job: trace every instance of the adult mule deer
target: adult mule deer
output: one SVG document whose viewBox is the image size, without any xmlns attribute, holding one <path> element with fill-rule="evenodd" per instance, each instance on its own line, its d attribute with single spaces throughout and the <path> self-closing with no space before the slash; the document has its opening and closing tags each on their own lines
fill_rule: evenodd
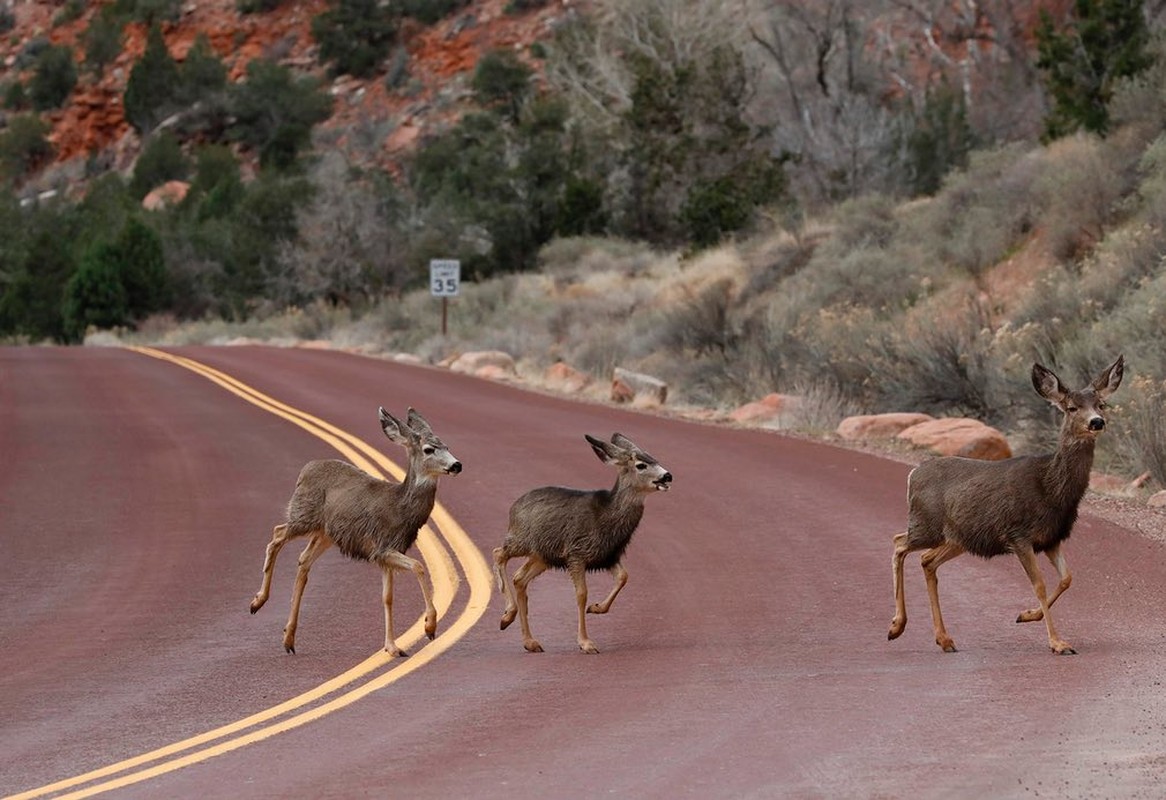
<svg viewBox="0 0 1166 800">
<path fill-rule="evenodd" d="M 1105 401 L 1121 384 L 1125 362 L 1121 355 L 1096 380 L 1078 391 L 1069 391 L 1051 370 L 1034 363 L 1031 376 L 1036 391 L 1062 412 L 1059 447 L 1053 454 L 986 461 L 955 457 L 941 457 L 920 464 L 908 475 L 908 530 L 894 536 L 893 579 L 896 609 L 887 638 L 896 639 L 903 631 L 907 622 L 903 582 L 903 563 L 908 552 L 927 548 L 920 558 L 930 598 L 936 643 L 947 653 L 957 650 L 945 627 L 940 611 L 936 568 L 965 551 L 986 558 L 1010 552 L 1020 559 L 1040 606 L 1020 613 L 1016 622 L 1045 621 L 1050 649 L 1057 654 L 1075 654 L 1075 650 L 1056 633 L 1049 609 L 1071 583 L 1071 575 L 1061 551 L 1061 544 L 1070 534 L 1077 517 L 1079 503 L 1088 485 L 1096 438 L 1105 427 Z M 1048 597 L 1036 554 L 1044 552 L 1059 574 L 1059 584 Z"/>
<path fill-rule="evenodd" d="M 502 545 L 493 550 L 494 570 L 499 589 L 507 600 L 500 627 L 505 630 L 518 615 L 526 651 L 543 652 L 541 644 L 532 636 L 528 619 L 528 585 L 547 568 L 566 569 L 574 582 L 578 611 L 578 645 L 586 654 L 599 652 L 586 630 L 586 613 L 605 614 L 627 581 L 628 573 L 622 562 L 624 553 L 642 517 L 644 500 L 647 493 L 669 490 L 673 475 L 625 436 L 616 432 L 608 442 L 584 435 L 600 460 L 619 469 L 614 488 L 589 491 L 552 486 L 534 489 L 518 498 L 510 508 L 508 533 Z M 604 601 L 587 606 L 586 571 L 610 570 L 615 584 Z M 515 556 L 528 559 L 513 575 L 513 584 L 506 577 L 506 563 Z"/>
<path fill-rule="evenodd" d="M 392 656 L 408 655 L 395 644 L 392 615 L 393 572 L 399 569 L 410 570 L 418 577 L 425 603 L 424 630 L 429 639 L 435 638 L 436 612 L 423 564 L 404 554 L 413 544 L 434 507 L 438 477 L 461 472 L 462 465 L 434 433 L 426 420 L 410 407 L 404 424 L 380 407 L 379 417 L 383 432 L 392 441 L 406 448 L 409 461 L 405 480 L 399 484 L 375 478 L 347 462 L 336 460 L 313 460 L 302 468 L 287 510 L 287 521 L 275 526 L 264 560 L 262 585 L 249 606 L 254 615 L 268 600 L 275 561 L 282 547 L 291 539 L 309 535 L 308 544 L 300 555 L 288 622 L 284 630 L 284 646 L 288 653 L 293 653 L 301 600 L 311 566 L 334 543 L 346 557 L 372 562 L 382 569 L 385 624 L 384 649 Z"/>
</svg>

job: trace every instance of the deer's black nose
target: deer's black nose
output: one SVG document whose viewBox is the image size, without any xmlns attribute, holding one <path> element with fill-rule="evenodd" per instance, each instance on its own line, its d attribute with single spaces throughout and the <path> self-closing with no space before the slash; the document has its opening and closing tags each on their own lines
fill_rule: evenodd
<svg viewBox="0 0 1166 800">
<path fill-rule="evenodd" d="M 462 470 L 462 464 L 455 461 L 448 469 L 449 474 L 459 474 Z"/>
<path fill-rule="evenodd" d="M 670 472 L 666 472 L 660 479 L 661 482 L 666 483 L 670 483 L 673 478 L 672 474 Z"/>
<path fill-rule="evenodd" d="M 1090 431 L 1099 431 L 1104 429 L 1105 425 L 1105 420 L 1100 417 L 1094 417 L 1089 420 L 1088 427 Z"/>
</svg>

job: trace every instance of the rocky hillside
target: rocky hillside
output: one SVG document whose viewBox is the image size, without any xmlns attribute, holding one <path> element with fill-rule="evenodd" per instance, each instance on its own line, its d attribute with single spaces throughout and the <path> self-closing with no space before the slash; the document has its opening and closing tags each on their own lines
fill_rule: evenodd
<svg viewBox="0 0 1166 800">
<path fill-rule="evenodd" d="M 549 35 L 557 22 L 583 4 L 566 0 L 520 14 L 505 14 L 507 0 L 479 0 L 430 28 L 409 22 L 402 30 L 409 80 L 399 91 L 389 91 L 380 75 L 365 81 L 342 77 L 329 83 L 337 101 L 334 115 L 323 127 L 337 130 L 341 145 L 345 132 L 360 124 L 386 130 L 379 151 L 362 154 L 384 166 L 391 166 L 396 155 L 410 147 L 429 126 L 441 124 L 455 109 L 478 58 L 490 49 L 510 47 L 524 53 L 532 43 Z M 240 14 L 235 0 L 200 0 L 184 3 L 180 19 L 163 27 L 165 38 L 172 55 L 181 62 L 199 34 L 205 34 L 235 80 L 242 76 L 252 58 L 268 58 L 306 73 L 324 76 L 311 33 L 311 19 L 329 7 L 326 0 L 290 0 L 269 13 Z M 132 66 L 145 49 L 146 29 L 141 23 L 126 26 L 123 50 L 99 79 L 79 68 L 80 79 L 71 99 L 45 117 L 51 123 L 55 162 L 29 189 L 34 191 L 65 183 L 80 175 L 88 158 L 101 157 L 119 171 L 129 170 L 141 147 L 140 139 L 124 118 L 121 101 Z M 19 56 L 28 43 L 38 38 L 74 47 L 79 66 L 84 57 L 82 35 L 103 3 L 90 3 L 78 18 L 54 25 L 62 11 L 62 3 L 45 0 L 15 0 L 9 3 L 16 25 L 0 42 L 0 85 L 30 77 Z"/>
</svg>

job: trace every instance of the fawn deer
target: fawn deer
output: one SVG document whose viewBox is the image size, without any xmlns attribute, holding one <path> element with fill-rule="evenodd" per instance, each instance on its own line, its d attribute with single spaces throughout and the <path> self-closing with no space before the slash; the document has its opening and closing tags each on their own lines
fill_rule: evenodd
<svg viewBox="0 0 1166 800">
<path fill-rule="evenodd" d="M 1016 622 L 1044 620 L 1050 649 L 1057 654 L 1075 654 L 1075 650 L 1057 634 L 1049 609 L 1072 582 L 1061 548 L 1077 518 L 1079 502 L 1088 486 L 1096 438 L 1105 427 L 1105 400 L 1121 385 L 1125 362 L 1121 355 L 1090 384 L 1070 392 L 1054 372 L 1037 363 L 1032 366 L 1031 378 L 1035 390 L 1062 412 L 1059 447 L 1051 454 L 985 461 L 956 457 L 937 458 L 920 464 L 908 475 L 908 530 L 894 536 L 893 579 L 896 610 L 887 637 L 894 640 L 903 632 L 907 621 L 903 582 L 903 565 L 907 553 L 927 548 L 920 558 L 929 594 L 936 643 L 947 653 L 957 650 L 941 618 L 936 571 L 941 564 L 965 552 L 986 558 L 1010 552 L 1018 557 L 1032 585 L 1039 606 L 1020 613 Z M 1048 597 L 1036 554 L 1044 552 L 1060 576 L 1058 585 Z"/>
<path fill-rule="evenodd" d="M 518 498 L 510 508 L 508 533 L 502 545 L 493 550 L 494 570 L 498 586 L 507 601 L 500 625 L 504 631 L 518 615 L 526 651 L 543 652 L 541 644 L 532 636 L 528 619 L 528 585 L 547 568 L 566 569 L 574 582 L 578 611 L 578 645 L 586 654 L 599 652 L 586 630 L 586 613 L 605 614 L 627 581 L 628 573 L 623 564 L 623 555 L 642 517 L 645 494 L 669 489 L 673 475 L 625 436 L 615 432 L 609 443 L 588 435 L 584 436 L 600 460 L 619 469 L 614 488 L 589 491 L 552 486 L 534 489 Z M 587 606 L 586 571 L 610 570 L 615 584 L 604 601 Z M 513 557 L 527 557 L 527 561 L 514 573 L 512 585 L 506 574 L 506 563 Z"/>
<path fill-rule="evenodd" d="M 425 602 L 424 630 L 429 639 L 435 638 L 436 612 L 423 564 L 404 554 L 413 544 L 434 507 L 438 477 L 461 473 L 462 466 L 419 413 L 410 407 L 404 424 L 380 407 L 379 417 L 383 432 L 392 441 L 406 448 L 409 460 L 406 476 L 401 484 L 377 479 L 345 461 L 334 460 L 313 460 L 302 468 L 287 510 L 287 521 L 275 526 L 265 554 L 262 585 L 249 606 L 254 615 L 268 600 L 275 561 L 281 549 L 291 539 L 309 535 L 309 541 L 299 558 L 289 617 L 284 633 L 284 646 L 288 653 L 294 653 L 295 636 L 303 591 L 312 565 L 334 543 L 346 557 L 372 562 L 382 569 L 385 628 L 384 649 L 392 656 L 408 655 L 395 644 L 392 614 L 393 570 L 410 570 L 417 576 Z"/>
</svg>

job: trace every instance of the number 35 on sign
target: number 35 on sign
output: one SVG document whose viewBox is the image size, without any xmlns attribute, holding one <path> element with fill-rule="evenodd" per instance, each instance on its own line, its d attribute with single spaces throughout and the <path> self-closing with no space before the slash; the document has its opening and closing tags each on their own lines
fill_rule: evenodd
<svg viewBox="0 0 1166 800">
<path fill-rule="evenodd" d="M 451 259 L 432 259 L 430 263 L 430 277 L 431 295 L 435 297 L 458 297 L 460 278 L 460 261 Z"/>
</svg>

